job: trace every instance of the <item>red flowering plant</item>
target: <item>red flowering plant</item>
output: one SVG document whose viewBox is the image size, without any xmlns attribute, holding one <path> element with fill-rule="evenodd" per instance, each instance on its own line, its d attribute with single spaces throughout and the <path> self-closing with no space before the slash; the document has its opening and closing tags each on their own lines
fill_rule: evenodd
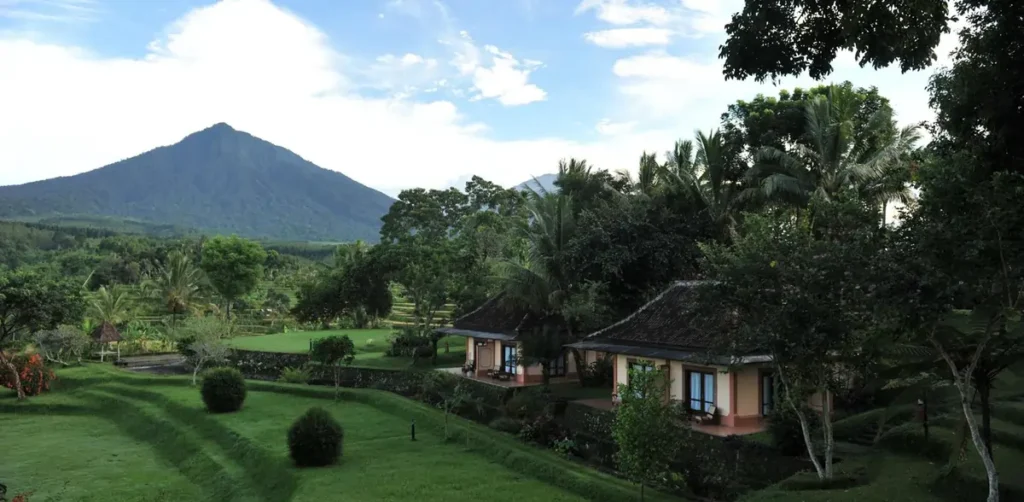
<svg viewBox="0 0 1024 502">
<path fill-rule="evenodd" d="M 57 379 L 55 373 L 44 364 L 43 358 L 38 354 L 19 354 L 9 359 L 13 363 L 20 378 L 22 389 L 27 396 L 35 396 L 49 390 L 52 382 Z M 10 372 L 0 367 L 0 385 L 9 389 L 15 390 L 15 383 Z"/>
</svg>

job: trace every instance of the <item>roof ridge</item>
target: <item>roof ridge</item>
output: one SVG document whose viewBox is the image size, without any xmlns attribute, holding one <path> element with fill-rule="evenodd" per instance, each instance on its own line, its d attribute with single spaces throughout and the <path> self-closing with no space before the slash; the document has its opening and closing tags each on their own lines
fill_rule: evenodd
<svg viewBox="0 0 1024 502">
<path fill-rule="evenodd" d="M 482 304 L 477 308 L 467 313 L 452 321 L 452 327 L 457 322 L 466 318 L 480 311 L 492 303 L 497 301 L 505 293 L 499 293 L 494 296 L 490 298 Z"/>
<path fill-rule="evenodd" d="M 584 337 L 583 340 L 587 340 L 596 338 L 600 335 L 612 329 L 628 322 L 641 313 L 646 311 L 649 307 L 662 299 L 668 293 L 678 288 L 685 288 L 694 287 L 704 283 L 709 283 L 712 281 L 694 280 L 676 280 L 654 298 L 623 319 Z"/>
</svg>

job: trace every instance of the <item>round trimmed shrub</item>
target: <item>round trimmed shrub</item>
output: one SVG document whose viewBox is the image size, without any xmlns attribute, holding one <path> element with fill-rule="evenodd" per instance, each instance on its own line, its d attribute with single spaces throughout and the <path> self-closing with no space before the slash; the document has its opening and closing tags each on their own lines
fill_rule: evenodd
<svg viewBox="0 0 1024 502">
<path fill-rule="evenodd" d="M 225 413 L 237 411 L 241 408 L 246 396 L 246 386 L 244 378 L 240 371 L 234 368 L 222 367 L 209 370 L 203 377 L 201 392 L 203 401 L 209 411 L 215 413 Z"/>
<path fill-rule="evenodd" d="M 299 467 L 317 467 L 331 465 L 342 455 L 343 428 L 325 409 L 318 407 L 313 407 L 294 422 L 288 432 L 288 445 L 292 461 Z"/>
</svg>

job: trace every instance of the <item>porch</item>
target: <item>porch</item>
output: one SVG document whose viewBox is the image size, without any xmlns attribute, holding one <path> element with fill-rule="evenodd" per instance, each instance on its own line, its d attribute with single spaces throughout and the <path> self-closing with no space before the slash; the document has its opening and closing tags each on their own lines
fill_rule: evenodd
<svg viewBox="0 0 1024 502">
<path fill-rule="evenodd" d="M 754 424 L 734 425 L 735 426 L 724 425 L 719 425 L 701 424 L 689 422 L 688 426 L 696 431 L 711 435 L 723 437 L 733 435 L 749 435 L 766 431 L 766 424 L 762 421 Z M 615 406 L 611 398 L 600 398 L 580 399 L 574 402 L 604 411 L 615 412 Z"/>
<path fill-rule="evenodd" d="M 443 371 L 467 379 L 505 388 L 519 388 L 543 385 L 541 381 L 529 380 L 523 380 L 512 378 L 505 380 L 500 380 L 496 378 L 490 377 L 483 373 L 474 372 L 469 374 L 464 373 L 461 368 L 438 368 L 437 371 Z M 552 377 L 550 381 L 551 385 L 577 382 L 576 376 L 571 377 Z"/>
</svg>

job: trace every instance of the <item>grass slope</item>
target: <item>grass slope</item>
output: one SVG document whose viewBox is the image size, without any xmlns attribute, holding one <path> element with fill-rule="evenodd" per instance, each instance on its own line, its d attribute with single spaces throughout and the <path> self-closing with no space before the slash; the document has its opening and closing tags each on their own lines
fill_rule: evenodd
<svg viewBox="0 0 1024 502">
<path fill-rule="evenodd" d="M 204 411 L 197 391 L 182 377 L 146 377 L 94 365 L 62 371 L 55 391 L 19 404 L 9 394 L 0 396 L 0 418 L 4 425 L 4 449 L 17 455 L 5 455 L 0 475 L 15 493 L 32 489 L 41 501 L 62 494 L 62 500 L 90 501 L 115 500 L 128 502 L 185 500 L 234 501 L 405 500 L 459 502 L 493 498 L 498 494 L 514 494 L 515 500 L 532 501 L 636 500 L 636 489 L 627 483 L 518 442 L 513 438 L 457 418 L 452 422 L 456 441 L 445 442 L 440 439 L 442 418 L 438 411 L 388 393 L 369 390 L 346 390 L 339 401 L 333 402 L 331 389 L 250 381 L 249 397 L 240 413 L 213 416 Z M 345 426 L 344 458 L 337 466 L 299 471 L 290 465 L 284 439 L 290 423 L 310 406 L 324 406 Z M 417 442 L 409 441 L 408 428 L 410 419 L 418 422 Z M 675 499 L 648 493 L 648 501 L 666 501 Z"/>
<path fill-rule="evenodd" d="M 351 338 L 356 348 L 355 366 L 379 368 L 405 368 L 411 364 L 411 358 L 387 357 L 383 355 L 389 346 L 389 337 L 395 332 L 390 329 L 345 329 L 341 330 L 330 330 L 280 333 L 276 334 L 239 337 L 230 340 L 229 344 L 234 347 L 245 350 L 292 353 L 308 353 L 310 341 L 330 336 L 345 335 Z M 459 367 L 465 362 L 465 338 L 449 336 L 441 340 L 438 345 L 439 352 L 438 367 Z"/>
</svg>

